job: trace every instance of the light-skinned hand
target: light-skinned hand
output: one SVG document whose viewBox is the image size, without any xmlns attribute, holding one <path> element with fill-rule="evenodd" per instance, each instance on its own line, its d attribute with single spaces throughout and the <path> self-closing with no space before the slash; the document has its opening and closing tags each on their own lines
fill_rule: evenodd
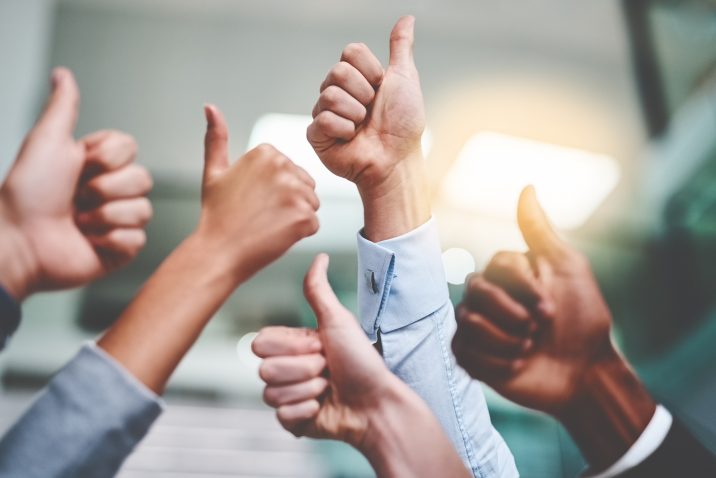
<svg viewBox="0 0 716 478">
<path fill-rule="evenodd" d="M 205 166 L 202 187 L 202 210 L 197 232 L 210 247 L 215 247 L 226 252 L 228 261 L 240 266 L 237 272 L 243 280 L 275 260 L 301 239 L 317 232 L 319 225 L 316 212 L 320 204 L 315 192 L 315 183 L 308 173 L 268 143 L 260 145 L 245 154 L 231 166 L 228 159 L 228 135 L 226 123 L 220 111 L 214 106 L 208 105 L 205 110 L 208 125 L 205 140 Z"/>
<path fill-rule="evenodd" d="M 1 284 L 19 301 L 34 291 L 68 288 L 81 285 L 101 277 L 134 258 L 146 242 L 144 227 L 152 215 L 151 205 L 145 197 L 152 185 L 151 177 L 143 167 L 134 164 L 137 148 L 132 137 L 117 131 L 99 131 L 76 141 L 73 136 L 78 115 L 79 91 L 71 71 L 58 67 L 52 74 L 52 92 L 43 113 L 27 136 L 0 190 L 0 225 L 2 237 L 0 248 L 4 272 Z"/>
<path fill-rule="evenodd" d="M 269 327 L 262 330 L 252 344 L 254 352 L 264 359 L 260 369 L 260 376 L 267 383 L 264 393 L 264 402 L 277 409 L 277 417 L 283 427 L 295 435 L 342 440 L 362 451 L 380 477 L 397 477 L 470 476 L 435 418 L 422 400 L 387 369 L 379 355 L 361 331 L 354 317 L 340 304 L 327 279 L 328 256 L 321 254 L 314 261 L 304 280 L 304 293 L 317 318 L 318 331 L 281 327 Z"/>
<path fill-rule="evenodd" d="M 351 43 L 343 51 L 340 61 L 330 71 L 320 87 L 321 92 L 313 111 L 314 120 L 307 130 L 307 138 L 327 168 L 337 175 L 356 183 L 360 189 L 370 190 L 381 186 L 391 178 L 397 166 L 409 158 L 422 157 L 420 140 L 425 126 L 425 115 L 419 77 L 413 60 L 414 18 L 409 16 L 399 19 L 390 35 L 390 61 L 385 71 L 380 62 L 364 43 Z"/>
</svg>

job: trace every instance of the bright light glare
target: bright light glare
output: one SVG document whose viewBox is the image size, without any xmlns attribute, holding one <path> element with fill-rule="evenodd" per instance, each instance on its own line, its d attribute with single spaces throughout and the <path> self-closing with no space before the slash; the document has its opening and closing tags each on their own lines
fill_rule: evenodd
<svg viewBox="0 0 716 478">
<path fill-rule="evenodd" d="M 249 141 L 248 150 L 262 143 L 267 143 L 271 144 L 310 174 L 316 182 L 316 189 L 319 196 L 330 197 L 358 198 L 355 186 L 350 182 L 331 173 L 321 162 L 306 139 L 306 130 L 312 121 L 312 116 L 271 113 L 261 116 L 254 125 Z"/>
<path fill-rule="evenodd" d="M 321 162 L 306 139 L 306 130 L 312 121 L 312 117 L 307 115 L 298 115 L 271 113 L 260 117 L 255 124 L 249 139 L 248 150 L 262 143 L 267 143 L 271 144 L 297 164 L 305 169 L 315 179 L 317 192 L 320 196 L 333 197 L 358 198 L 355 186 L 350 182 L 331 173 Z M 425 155 L 427 155 L 432 144 L 432 137 L 427 130 L 422 138 L 422 147 Z"/>
<path fill-rule="evenodd" d="M 571 229 L 581 226 L 605 199 L 618 183 L 620 173 L 617 163 L 613 158 L 581 150 L 554 145 L 492 132 L 481 132 L 470 138 L 461 151 L 457 160 L 448 173 L 442 187 L 442 194 L 450 206 L 497 218 L 515 218 L 518 197 L 523 187 L 530 184 L 535 186 L 541 203 L 557 227 Z"/>
<path fill-rule="evenodd" d="M 447 282 L 451 284 L 459 285 L 464 283 L 467 275 L 475 271 L 475 261 L 472 255 L 467 250 L 460 248 L 451 248 L 444 251 L 442 255 L 442 259 L 446 275 Z"/>
<path fill-rule="evenodd" d="M 237 343 L 236 350 L 239 361 L 244 365 L 257 368 L 260 364 L 261 360 L 255 355 L 251 349 L 251 344 L 258 334 L 255 332 L 250 332 L 242 336 Z"/>
</svg>

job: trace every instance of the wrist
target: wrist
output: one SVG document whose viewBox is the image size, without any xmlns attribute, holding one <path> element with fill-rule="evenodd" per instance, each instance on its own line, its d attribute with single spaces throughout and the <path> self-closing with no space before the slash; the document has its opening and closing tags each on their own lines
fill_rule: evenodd
<svg viewBox="0 0 716 478">
<path fill-rule="evenodd" d="M 192 254 L 196 254 L 206 266 L 207 271 L 214 275 L 230 279 L 234 288 L 247 280 L 252 274 L 248 271 L 246 251 L 233 245 L 217 239 L 218 236 L 200 225 L 197 229 L 186 238 L 182 247 L 190 249 Z"/>
<path fill-rule="evenodd" d="M 386 477 L 431 477 L 438 476 L 465 477 L 470 476 L 439 423 L 426 404 L 404 383 L 390 373 L 390 379 L 378 396 L 381 403 L 367 414 L 368 425 L 362 441 L 354 445 L 364 454 L 376 472 L 377 476 Z"/>
<path fill-rule="evenodd" d="M 404 474 L 399 471 L 409 467 L 403 462 L 410 457 L 405 457 L 405 452 L 409 451 L 400 446 L 406 442 L 401 436 L 401 432 L 407 429 L 404 422 L 404 418 L 408 417 L 412 420 L 420 421 L 421 414 L 425 413 L 421 401 L 401 382 L 395 379 L 380 395 L 375 408 L 369 410 L 367 414 L 367 428 L 359 443 L 352 443 L 369 461 L 379 476 L 400 476 Z"/>
<path fill-rule="evenodd" d="M 19 303 L 35 290 L 39 275 L 39 266 L 33 249 L 26 235 L 9 213 L 4 203 L 0 201 L 0 270 L 2 270 L 2 277 L 0 277 L 0 284 L 11 297 Z"/>
<path fill-rule="evenodd" d="M 373 242 L 377 242 L 404 234 L 414 229 L 427 221 L 431 216 L 429 191 L 426 175 L 425 164 L 422 154 L 419 150 L 398 161 L 394 168 L 377 180 L 364 181 L 356 183 L 364 208 L 364 236 Z"/>
<path fill-rule="evenodd" d="M 653 416 L 656 408 L 656 404 L 646 389 L 625 361 L 611 345 L 605 354 L 583 373 L 577 391 L 557 417 L 573 437 L 590 465 L 596 471 L 605 469 L 620 459 L 631 447 L 641 435 Z"/>
</svg>

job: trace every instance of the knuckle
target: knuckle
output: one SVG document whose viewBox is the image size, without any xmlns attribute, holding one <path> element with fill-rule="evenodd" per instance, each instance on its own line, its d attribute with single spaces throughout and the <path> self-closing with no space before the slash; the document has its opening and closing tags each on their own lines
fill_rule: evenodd
<svg viewBox="0 0 716 478">
<path fill-rule="evenodd" d="M 362 104 L 360 104 L 360 106 L 357 112 L 357 118 L 359 122 L 362 122 L 367 116 L 367 112 L 368 114 L 367 108 Z"/>
<path fill-rule="evenodd" d="M 493 257 L 491 261 L 492 264 L 497 267 L 505 267 L 509 266 L 512 262 L 512 253 L 505 251 L 498 251 Z"/>
<path fill-rule="evenodd" d="M 350 74 L 350 66 L 347 62 L 341 61 L 332 68 L 331 72 L 331 76 L 334 81 L 338 82 L 342 82 L 348 79 Z"/>
<path fill-rule="evenodd" d="M 112 211 L 112 203 L 108 203 L 101 206 L 96 209 L 93 213 L 95 219 L 101 222 L 109 222 L 113 216 Z"/>
<path fill-rule="evenodd" d="M 122 132 L 117 132 L 119 143 L 120 141 L 132 156 L 136 155 L 138 149 L 138 145 L 134 137 L 126 133 Z"/>
<path fill-rule="evenodd" d="M 317 220 L 313 214 L 309 214 L 301 212 L 297 218 L 297 231 L 300 237 L 305 237 L 314 233 L 317 229 Z"/>
<path fill-rule="evenodd" d="M 97 198 L 102 200 L 107 199 L 108 196 L 106 191 L 110 185 L 108 180 L 106 176 L 100 176 L 89 181 L 86 186 L 89 193 L 93 196 Z"/>
<path fill-rule="evenodd" d="M 254 339 L 251 343 L 251 349 L 253 354 L 259 357 L 261 356 L 263 349 L 263 341 L 264 337 L 260 331 L 259 333 Z"/>
<path fill-rule="evenodd" d="M 149 221 L 153 216 L 153 207 L 150 201 L 146 198 L 142 198 L 142 200 L 138 203 L 139 207 L 138 210 L 138 215 L 141 222 L 145 223 Z"/>
<path fill-rule="evenodd" d="M 325 388 L 327 384 L 326 383 L 325 379 L 321 378 L 323 377 L 318 377 L 313 381 L 312 388 L 312 394 L 317 395 L 321 393 Z"/>
<path fill-rule="evenodd" d="M 319 129 L 325 130 L 331 127 L 332 123 L 331 116 L 328 111 L 323 111 L 317 115 L 315 119 L 315 122 Z"/>
<path fill-rule="evenodd" d="M 276 407 L 277 406 L 277 402 L 274 390 L 272 388 L 266 387 L 265 386 L 262 396 L 263 402 L 272 407 Z"/>
<path fill-rule="evenodd" d="M 147 241 L 147 237 L 145 232 L 143 231 L 145 230 L 139 230 L 141 231 L 137 231 L 136 237 L 134 241 L 134 245 L 135 251 L 137 251 L 145 246 Z"/>
<path fill-rule="evenodd" d="M 266 143 L 262 143 L 260 144 L 254 148 L 254 150 L 258 155 L 263 156 L 271 156 L 278 152 L 277 151 L 271 144 Z"/>
<path fill-rule="evenodd" d="M 151 191 L 154 185 L 153 177 L 147 169 L 143 166 L 139 165 L 135 165 L 140 184 L 141 184 L 142 190 L 147 192 Z"/>
<path fill-rule="evenodd" d="M 290 163 L 288 157 L 276 150 L 275 151 L 271 159 L 275 167 L 280 168 L 286 168 Z M 287 170 L 285 176 L 290 178 L 292 176 Z"/>
<path fill-rule="evenodd" d="M 474 274 L 469 277 L 467 285 L 467 289 L 470 294 L 474 294 L 482 292 L 487 286 L 486 281 L 483 276 L 484 275 L 478 274 Z"/>
<path fill-rule="evenodd" d="M 338 86 L 334 85 L 329 85 L 321 94 L 320 100 L 322 108 L 332 109 L 336 108 L 340 104 L 341 90 Z"/>
<path fill-rule="evenodd" d="M 264 361 L 259 368 L 259 376 L 263 381 L 267 383 L 271 383 L 275 378 L 275 369 L 270 362 Z"/>
<path fill-rule="evenodd" d="M 353 59 L 364 53 L 367 49 L 367 47 L 364 43 L 358 42 L 349 43 L 344 49 L 341 55 L 346 58 Z"/>
</svg>

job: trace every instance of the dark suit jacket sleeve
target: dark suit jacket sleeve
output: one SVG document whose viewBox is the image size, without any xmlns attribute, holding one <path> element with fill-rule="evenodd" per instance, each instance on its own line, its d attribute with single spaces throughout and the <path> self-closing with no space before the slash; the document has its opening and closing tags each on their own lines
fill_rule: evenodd
<svg viewBox="0 0 716 478">
<path fill-rule="evenodd" d="M 19 325 L 21 317 L 21 312 L 20 307 L 10 295 L 0 286 L 0 351 L 4 348 L 12 334 L 16 331 Z"/>
<path fill-rule="evenodd" d="M 678 420 L 674 419 L 672 426 L 661 445 L 643 462 L 620 476 L 622 478 L 716 478 L 716 457 L 682 424 Z"/>
</svg>

